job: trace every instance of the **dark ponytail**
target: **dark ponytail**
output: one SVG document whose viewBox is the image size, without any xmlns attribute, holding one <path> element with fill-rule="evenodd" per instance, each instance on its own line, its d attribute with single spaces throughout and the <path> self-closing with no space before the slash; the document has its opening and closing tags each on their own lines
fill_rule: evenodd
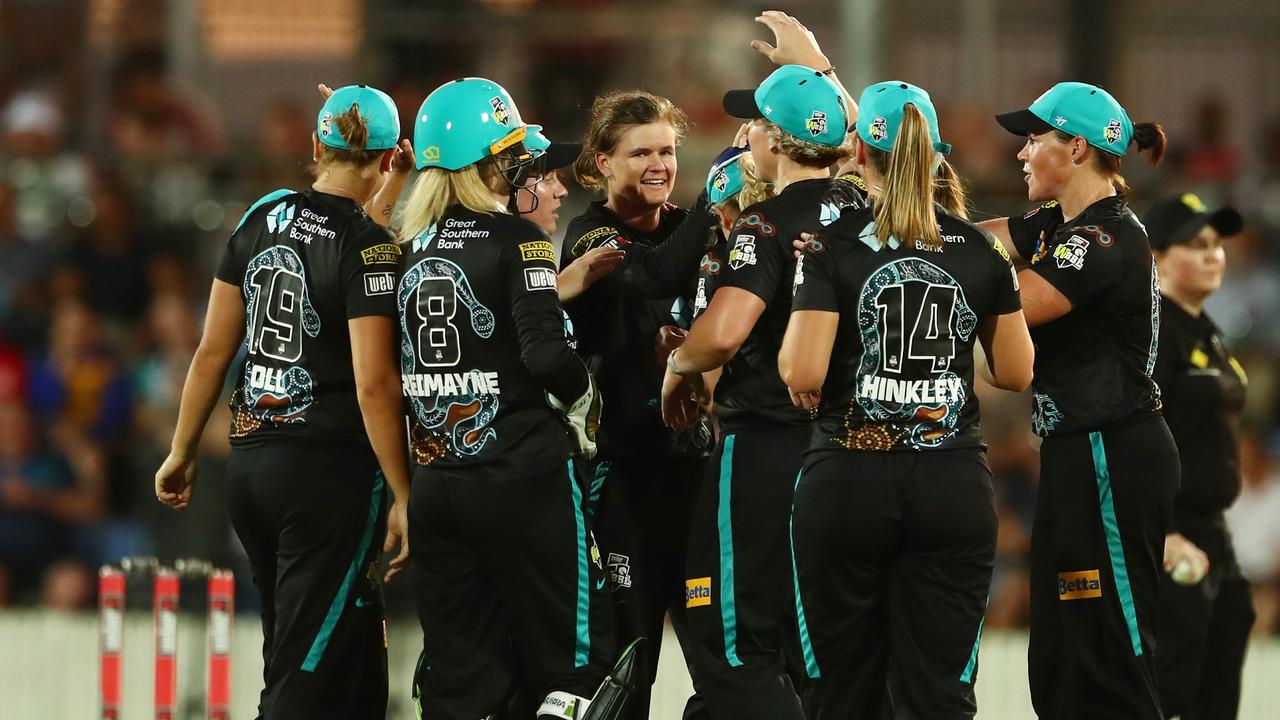
<svg viewBox="0 0 1280 720">
<path fill-rule="evenodd" d="M 1147 152 L 1150 165 L 1158 165 L 1163 160 L 1167 146 L 1167 136 L 1161 124 L 1145 122 L 1135 124 L 1131 143 L 1137 147 L 1138 152 Z M 1117 192 L 1128 193 L 1130 189 L 1120 172 L 1122 161 L 1122 157 L 1093 148 L 1094 167 L 1102 174 L 1109 177 Z M 1059 138 L 1068 143 L 1073 136 L 1061 131 L 1057 131 Z"/>
</svg>

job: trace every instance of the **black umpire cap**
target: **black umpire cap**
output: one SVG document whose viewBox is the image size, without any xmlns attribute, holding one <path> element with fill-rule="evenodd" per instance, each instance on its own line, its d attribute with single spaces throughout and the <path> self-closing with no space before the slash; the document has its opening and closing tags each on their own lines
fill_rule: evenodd
<svg viewBox="0 0 1280 720">
<path fill-rule="evenodd" d="M 1241 214 L 1233 208 L 1226 206 L 1210 213 L 1198 196 L 1192 193 L 1185 193 L 1179 196 L 1162 199 L 1154 204 L 1144 219 L 1150 245 L 1153 250 L 1164 250 L 1173 245 L 1184 243 L 1196 237 L 1202 228 L 1208 225 L 1224 237 L 1235 235 L 1243 229 L 1244 224 Z"/>
</svg>

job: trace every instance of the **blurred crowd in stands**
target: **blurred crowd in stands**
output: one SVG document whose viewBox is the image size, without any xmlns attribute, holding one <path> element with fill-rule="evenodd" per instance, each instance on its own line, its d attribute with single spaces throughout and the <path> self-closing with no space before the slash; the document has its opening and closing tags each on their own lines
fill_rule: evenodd
<svg viewBox="0 0 1280 720">
<path fill-rule="evenodd" d="M 0 607 L 34 605 L 67 610 L 94 605 L 97 567 L 129 555 L 198 556 L 245 571 L 226 518 L 221 480 L 229 415 L 220 408 L 205 438 L 194 504 L 181 515 L 163 508 L 153 498 L 152 475 L 167 452 L 183 379 L 199 336 L 212 268 L 243 209 L 274 188 L 308 186 L 313 106 L 285 98 L 267 103 L 250 132 L 232 133 L 226 119 L 193 89 L 172 82 L 163 51 L 146 47 L 121 53 L 107 74 L 105 114 L 91 124 L 82 113 L 86 80 L 59 57 L 58 43 L 18 42 L 0 36 Z M 1140 215 L 1158 195 L 1196 191 L 1211 208 L 1228 202 L 1246 214 L 1247 230 L 1227 243 L 1229 269 L 1222 289 L 1207 305 L 1251 377 L 1242 463 L 1245 491 L 1230 516 L 1241 564 L 1258 589 L 1259 632 L 1280 633 L 1280 435 L 1277 431 L 1280 341 L 1280 116 L 1274 119 L 1262 143 L 1247 149 L 1233 145 L 1232 121 L 1223 102 L 1209 96 L 1197 107 L 1166 107 L 1150 118 L 1194 113 L 1196 133 L 1171 139 L 1171 157 L 1155 171 L 1130 163 L 1131 203 Z M 1037 483 L 1036 441 L 1030 432 L 1028 398 L 990 391 L 983 398 L 985 429 L 1000 500 L 999 564 L 987 622 L 990 627 L 1021 627 L 1027 617 L 1026 558 Z M 980 216 L 1024 211 L 1027 205 L 1014 140 L 1004 137 L 990 117 L 992 108 L 964 106 L 940 99 L 941 120 Z M 677 200 L 691 202 L 706 164 L 737 128 L 719 113 L 719 87 L 685 76 L 668 89 L 653 81 L 647 89 L 671 95 L 696 122 L 683 154 Z M 543 73 L 542 98 L 576 95 L 579 107 L 610 82 L 602 72 L 570 84 L 554 73 Z M 420 95 L 443 78 L 367 78 L 394 91 L 407 127 Z M 551 137 L 570 138 L 585 126 L 585 117 L 566 116 L 567 104 Z M 587 191 L 573 188 L 566 219 L 588 202 Z"/>
</svg>

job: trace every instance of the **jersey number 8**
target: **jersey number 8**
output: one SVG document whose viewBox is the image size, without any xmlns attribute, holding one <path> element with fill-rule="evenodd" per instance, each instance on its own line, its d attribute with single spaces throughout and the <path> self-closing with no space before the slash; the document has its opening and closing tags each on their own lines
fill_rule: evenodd
<svg viewBox="0 0 1280 720">
<path fill-rule="evenodd" d="M 432 277 L 423 279 L 418 286 L 417 314 L 421 322 L 417 335 L 417 354 L 420 364 L 426 367 L 445 367 L 457 365 L 460 359 L 459 329 L 452 323 L 457 307 L 457 285 L 452 277 Z"/>
</svg>

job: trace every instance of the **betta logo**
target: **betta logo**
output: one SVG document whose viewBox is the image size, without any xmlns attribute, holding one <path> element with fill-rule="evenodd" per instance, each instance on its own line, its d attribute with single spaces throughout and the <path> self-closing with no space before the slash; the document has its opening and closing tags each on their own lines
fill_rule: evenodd
<svg viewBox="0 0 1280 720">
<path fill-rule="evenodd" d="M 882 141 L 887 138 L 888 133 L 887 128 L 887 120 L 882 116 L 875 116 L 872 121 L 869 129 L 872 140 L 877 142 Z"/>
<path fill-rule="evenodd" d="M 490 103 L 492 110 L 492 114 L 495 121 L 504 126 L 509 126 L 510 122 L 510 111 L 500 96 L 495 96 L 490 99 Z"/>
<path fill-rule="evenodd" d="M 1108 144 L 1114 144 L 1121 140 L 1122 132 L 1121 122 L 1113 118 L 1104 129 L 1103 134 L 1104 138 Z"/>
<path fill-rule="evenodd" d="M 686 608 L 705 606 L 711 605 L 711 577 L 702 577 L 704 578 L 686 579 Z"/>
<path fill-rule="evenodd" d="M 812 136 L 817 137 L 827 132 L 827 116 L 825 112 L 815 110 L 809 119 L 805 121 L 805 126 Z"/>
<path fill-rule="evenodd" d="M 422 151 L 423 159 L 427 162 L 435 162 L 439 160 L 441 156 L 441 152 L 438 146 L 433 145 L 427 147 Z"/>
</svg>

